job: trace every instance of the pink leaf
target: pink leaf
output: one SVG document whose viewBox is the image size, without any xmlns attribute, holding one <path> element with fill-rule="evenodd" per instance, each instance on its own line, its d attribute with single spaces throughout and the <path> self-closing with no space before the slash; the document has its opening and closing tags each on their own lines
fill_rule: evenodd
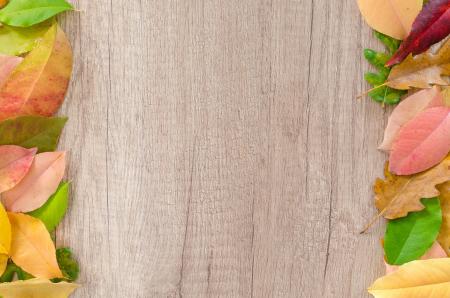
<svg viewBox="0 0 450 298">
<path fill-rule="evenodd" d="M 387 126 L 384 134 L 384 138 L 382 143 L 378 149 L 386 151 L 389 151 L 399 131 L 406 123 L 414 118 L 419 113 L 428 108 L 438 106 L 443 106 L 443 99 L 439 87 L 435 86 L 433 88 L 420 91 L 404 99 L 394 110 L 389 118 Z"/>
<path fill-rule="evenodd" d="M 450 149 L 450 108 L 446 107 L 433 107 L 422 112 L 401 129 L 393 145 L 389 161 L 390 165 L 390 171 L 398 175 L 409 175 L 424 171 L 434 166 L 444 159 Z"/>
<path fill-rule="evenodd" d="M 17 186 L 2 194 L 2 201 L 8 211 L 17 212 L 29 212 L 37 209 L 41 207 L 56 190 L 64 175 L 65 169 L 65 152 L 49 152 L 36 155 L 29 172 Z"/>
<path fill-rule="evenodd" d="M 0 87 L 1 87 L 7 78 L 16 67 L 22 62 L 23 58 L 19 57 L 4 55 L 0 54 Z"/>
<path fill-rule="evenodd" d="M 8 145 L 0 146 L 0 193 L 7 191 L 11 189 L 19 183 L 28 172 L 32 164 L 35 155 L 37 151 L 36 147 L 32 149 L 26 149 L 18 146 Z"/>
</svg>

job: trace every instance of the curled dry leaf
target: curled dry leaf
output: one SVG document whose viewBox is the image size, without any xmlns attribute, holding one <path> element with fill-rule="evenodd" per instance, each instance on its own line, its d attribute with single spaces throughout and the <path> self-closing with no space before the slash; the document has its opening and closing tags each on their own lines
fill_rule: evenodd
<svg viewBox="0 0 450 298">
<path fill-rule="evenodd" d="M 41 42 L 29 53 L 21 64 L 13 71 L 0 90 L 0 120 L 25 115 L 31 115 L 50 116 L 54 114 L 62 103 L 66 93 L 72 69 L 72 54 L 70 45 L 64 33 L 55 22 L 43 37 Z"/>
<path fill-rule="evenodd" d="M 11 189 L 17 185 L 23 178 L 26 175 L 30 168 L 37 150 L 36 148 L 30 149 L 26 149 L 18 146 L 10 145 L 6 145 L 4 146 L 0 146 L 0 194 Z"/>
<path fill-rule="evenodd" d="M 1 88 L 3 84 L 7 78 L 16 67 L 22 62 L 23 58 L 19 57 L 4 55 L 0 54 L 0 86 Z"/>
<path fill-rule="evenodd" d="M 397 136 L 392 148 L 389 160 L 390 166 L 390 171 L 398 175 L 409 175 L 421 172 L 434 166 L 440 162 L 450 152 L 450 107 L 443 107 L 433 107 L 422 112 L 402 127 Z"/>
<path fill-rule="evenodd" d="M 386 171 L 386 181 L 378 178 L 374 183 L 375 200 L 375 204 L 381 215 L 388 219 L 393 219 L 406 216 L 409 212 L 422 210 L 424 207 L 420 201 L 423 198 L 431 198 L 439 196 L 439 192 L 436 188 L 436 186 L 450 180 L 450 156 L 447 156 L 441 163 L 427 171 L 415 175 L 407 176 L 397 176 Z"/>
<path fill-rule="evenodd" d="M 386 85 L 395 89 L 406 90 L 412 87 L 423 89 L 429 88 L 433 85 L 448 85 L 448 79 L 442 76 L 450 76 L 450 38 L 439 48 L 437 53 L 433 54 L 430 50 L 424 53 L 413 57 L 410 55 L 400 64 L 393 67 L 387 80 Z"/>
<path fill-rule="evenodd" d="M 63 277 L 62 273 L 59 268 L 56 257 L 56 250 L 50 235 L 45 226 L 40 220 L 28 215 L 16 213 L 7 213 L 11 224 L 12 237 L 10 255 L 13 262 L 27 272 L 37 277 L 46 279 L 59 278 Z"/>
<path fill-rule="evenodd" d="M 7 210 L 15 212 L 29 212 L 40 208 L 57 189 L 64 175 L 65 169 L 65 152 L 49 152 L 36 155 L 29 172 L 16 187 L 2 194 L 2 201 Z"/>
<path fill-rule="evenodd" d="M 0 205 L 0 276 L 2 275 L 6 268 L 11 245 L 11 226 L 6 212 L 1 203 Z"/>
<path fill-rule="evenodd" d="M 358 5 L 361 13 L 368 24 L 374 29 L 382 33 L 397 39 L 403 39 L 407 37 L 411 29 L 414 20 L 421 10 L 423 4 L 422 0 L 358 0 Z"/>
<path fill-rule="evenodd" d="M 414 261 L 403 265 L 395 272 L 387 275 L 378 279 L 369 287 L 368 291 L 376 298 L 437 298 L 450 297 L 450 258 L 439 258 L 434 259 Z"/>
<path fill-rule="evenodd" d="M 408 122 L 425 109 L 437 106 L 443 106 L 443 98 L 438 86 L 434 86 L 433 88 L 420 91 L 413 94 L 400 102 L 394 110 L 389 118 L 387 126 L 384 134 L 384 138 L 382 143 L 378 149 L 386 151 L 389 151 L 400 129 Z"/>
<path fill-rule="evenodd" d="M 450 182 L 445 183 L 437 187 L 440 193 L 440 197 L 442 213 L 443 218 L 441 227 L 440 232 L 437 239 L 440 244 L 447 254 L 450 257 Z"/>
<path fill-rule="evenodd" d="M 54 283 L 48 280 L 44 279 L 37 278 L 23 281 L 16 281 L 8 283 L 0 283 L 0 296 L 7 298 L 22 298 L 26 297 L 41 298 L 66 298 L 70 296 L 79 286 L 77 284 L 64 282 Z"/>
<path fill-rule="evenodd" d="M 387 66 L 391 66 L 402 61 L 405 58 L 411 53 L 415 55 L 422 53 L 428 49 L 431 45 L 440 41 L 449 35 L 450 31 L 450 0 L 433 0 L 426 4 L 413 23 L 411 32 L 391 59 L 388 61 Z"/>
</svg>

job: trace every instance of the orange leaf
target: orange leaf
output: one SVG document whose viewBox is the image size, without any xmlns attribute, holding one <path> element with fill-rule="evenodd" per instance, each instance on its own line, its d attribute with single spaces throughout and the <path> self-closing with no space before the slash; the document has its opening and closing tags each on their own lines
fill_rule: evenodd
<svg viewBox="0 0 450 298">
<path fill-rule="evenodd" d="M 64 175 L 65 169 L 65 152 L 47 152 L 36 155 L 29 172 L 16 187 L 2 194 L 2 200 L 7 210 L 15 212 L 29 212 L 37 209 L 41 207 L 56 190 Z"/>
<path fill-rule="evenodd" d="M 42 40 L 36 48 L 28 54 L 24 60 L 13 72 L 0 90 L 0 120 L 18 116 L 29 115 L 33 115 L 50 116 L 54 114 L 62 103 L 66 93 L 72 69 L 72 54 L 70 45 L 64 33 L 55 22 L 43 37 Z"/>
<path fill-rule="evenodd" d="M 0 146 L 0 193 L 4 192 L 11 189 L 19 183 L 28 172 L 32 164 L 35 155 L 37 151 L 37 148 L 29 149 L 23 148 L 18 146 L 10 145 L 6 145 L 4 146 Z"/>
<path fill-rule="evenodd" d="M 1 87 L 12 71 L 22 62 L 23 58 L 19 57 L 4 55 L 0 55 L 0 87 Z"/>
<path fill-rule="evenodd" d="M 37 277 L 47 279 L 58 278 L 62 278 L 63 275 L 59 268 L 56 257 L 56 250 L 52 240 L 45 226 L 40 220 L 25 214 L 13 213 L 8 213 L 9 219 L 11 224 L 12 236 L 10 255 L 13 262 L 27 272 Z"/>
</svg>

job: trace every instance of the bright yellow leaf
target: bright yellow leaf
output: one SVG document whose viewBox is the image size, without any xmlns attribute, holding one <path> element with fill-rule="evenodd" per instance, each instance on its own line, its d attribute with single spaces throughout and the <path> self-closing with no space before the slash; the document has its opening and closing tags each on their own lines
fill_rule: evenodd
<svg viewBox="0 0 450 298">
<path fill-rule="evenodd" d="M 8 255 L 10 250 L 11 242 L 11 226 L 6 212 L 2 204 L 0 202 L 0 275 L 2 275 L 6 268 L 7 263 L 8 259 Z"/>
<path fill-rule="evenodd" d="M 399 270 L 395 272 L 382 277 L 375 281 L 368 290 L 375 298 L 439 298 L 450 297 L 450 258 L 441 258 L 437 259 L 422 260 L 410 262 L 400 266 Z"/>
<path fill-rule="evenodd" d="M 17 281 L 9 283 L 0 283 L 0 295 L 4 298 L 23 298 L 27 297 L 32 298 L 67 298 L 74 290 L 80 286 L 76 284 L 64 282 L 56 283 L 52 283 L 48 280 L 42 279 L 30 279 L 32 280 L 21 281 Z"/>
<path fill-rule="evenodd" d="M 51 279 L 54 278 L 62 278 L 63 276 L 59 268 L 56 258 L 56 251 L 52 240 L 44 224 L 38 219 L 24 214 L 14 213 L 8 213 L 11 225 L 12 237 L 10 255 L 13 262 L 27 272 L 39 278 Z"/>
</svg>

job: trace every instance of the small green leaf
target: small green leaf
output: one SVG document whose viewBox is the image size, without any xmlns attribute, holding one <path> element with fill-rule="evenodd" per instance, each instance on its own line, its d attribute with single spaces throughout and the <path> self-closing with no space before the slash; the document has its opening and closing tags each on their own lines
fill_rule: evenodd
<svg viewBox="0 0 450 298">
<path fill-rule="evenodd" d="M 70 183 L 66 182 L 62 182 L 56 191 L 42 207 L 27 214 L 39 219 L 44 223 L 47 228 L 49 232 L 53 232 L 59 224 L 64 217 L 66 213 L 68 206 L 69 191 Z"/>
<path fill-rule="evenodd" d="M 25 148 L 38 148 L 39 153 L 44 152 L 55 151 L 61 133 L 64 126 L 67 121 L 67 118 L 59 118 L 55 117 L 51 118 L 36 116 L 25 116 L 7 120 L 0 123 L 0 145 L 14 145 L 21 146 Z"/>
<path fill-rule="evenodd" d="M 73 257 L 73 255 L 70 249 L 66 248 L 60 248 L 56 250 L 56 252 L 57 260 L 60 268 L 66 280 L 72 282 L 77 280 L 79 275 L 79 266 L 77 262 Z M 57 282 L 61 280 L 53 280 L 53 282 Z"/>
<path fill-rule="evenodd" d="M 16 56 L 24 54 L 32 50 L 35 46 L 40 38 L 47 32 L 50 27 L 51 23 L 45 22 L 31 27 L 25 28 L 21 28 L 4 25 L 0 27 L 0 54 L 11 55 Z"/>
<path fill-rule="evenodd" d="M 59 13 L 73 9 L 72 5 L 64 0 L 10 0 L 9 4 L 4 8 L 0 10 L 0 22 L 11 26 L 20 27 L 29 27 L 35 25 L 51 18 Z"/>
<path fill-rule="evenodd" d="M 0 283 L 6 282 L 10 282 L 14 279 L 15 275 L 17 275 L 17 279 L 21 280 L 25 280 L 32 279 L 34 276 L 26 272 L 18 266 L 16 265 L 11 261 L 10 261 L 4 273 L 0 278 Z"/>
<path fill-rule="evenodd" d="M 388 264 L 393 265 L 400 265 L 417 259 L 424 255 L 428 249 L 432 246 L 438 235 L 442 221 L 442 213 L 438 197 L 430 199 L 421 199 L 425 209 L 418 212 L 411 212 L 405 217 L 389 221 L 387 227 L 384 242 L 384 248 Z"/>
</svg>

